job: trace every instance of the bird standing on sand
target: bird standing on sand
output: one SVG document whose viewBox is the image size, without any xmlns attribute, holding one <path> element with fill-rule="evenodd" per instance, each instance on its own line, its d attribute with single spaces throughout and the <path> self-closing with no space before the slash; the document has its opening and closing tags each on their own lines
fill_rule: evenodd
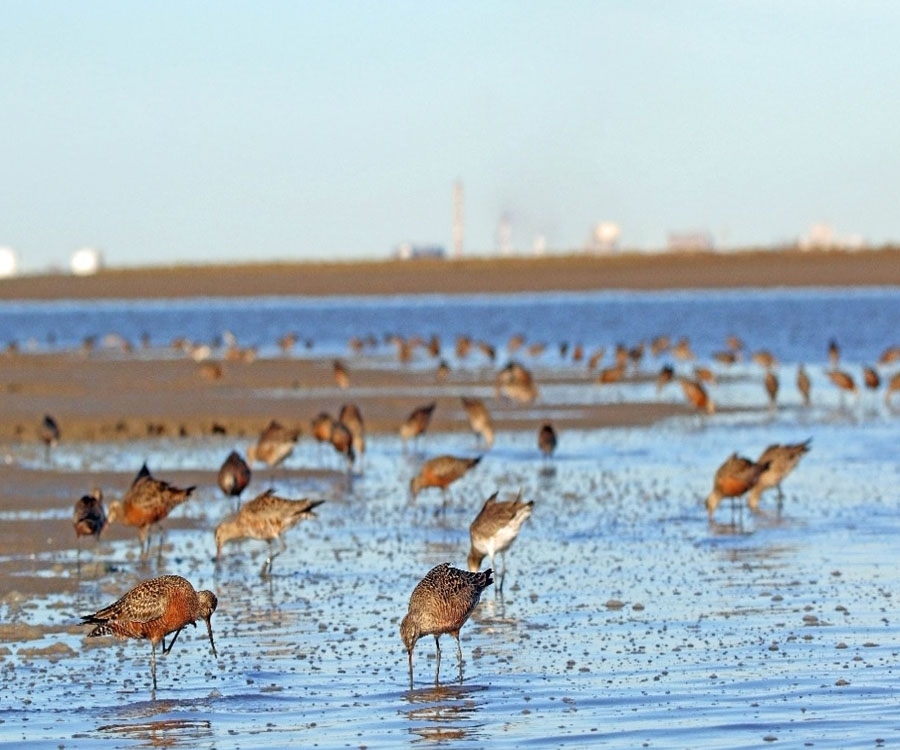
<svg viewBox="0 0 900 750">
<path fill-rule="evenodd" d="M 332 423 L 331 438 L 331 443 L 336 452 L 345 457 L 346 463 L 346 471 L 351 473 L 355 458 L 355 452 L 353 446 L 353 435 L 347 426 L 342 421 L 336 421 Z"/>
<path fill-rule="evenodd" d="M 337 359 L 333 360 L 333 374 L 336 385 L 341 389 L 348 389 L 350 385 L 350 380 L 349 373 L 344 363 Z"/>
<path fill-rule="evenodd" d="M 292 452 L 300 436 L 300 430 L 295 428 L 286 428 L 277 421 L 273 419 L 260 434 L 257 444 L 249 447 L 247 451 L 247 460 L 251 465 L 257 461 L 263 462 L 271 468 L 283 462 Z"/>
<path fill-rule="evenodd" d="M 556 432 L 552 424 L 548 422 L 542 425 L 539 429 L 537 437 L 537 445 L 544 459 L 549 461 L 556 449 L 558 440 Z"/>
<path fill-rule="evenodd" d="M 843 400 L 843 392 L 850 392 L 858 397 L 858 392 L 856 384 L 852 376 L 848 373 L 842 370 L 836 369 L 832 369 L 827 372 L 830 381 L 841 390 Z"/>
<path fill-rule="evenodd" d="M 804 407 L 809 407 L 811 400 L 811 384 L 810 379 L 803 365 L 799 364 L 797 372 L 796 381 L 797 388 L 801 395 Z"/>
<path fill-rule="evenodd" d="M 777 396 L 779 387 L 779 382 L 777 377 L 771 369 L 766 371 L 764 382 L 766 392 L 768 396 L 770 408 L 773 409 L 776 407 Z"/>
<path fill-rule="evenodd" d="M 467 416 L 471 430 L 475 433 L 477 440 L 483 440 L 485 446 L 488 450 L 492 447 L 494 440 L 494 432 L 489 410 L 481 399 L 462 396 L 461 400 Z"/>
<path fill-rule="evenodd" d="M 213 656 L 217 657 L 211 626 L 211 616 L 215 612 L 218 601 L 214 593 L 206 590 L 197 592 L 186 579 L 175 575 L 167 575 L 143 581 L 113 604 L 93 614 L 82 616 L 82 624 L 95 626 L 87 637 L 113 635 L 119 639 L 130 638 L 146 639 L 151 641 L 151 668 L 153 691 L 157 688 L 155 648 L 159 642 L 163 645 L 162 654 L 170 652 L 181 630 L 188 624 L 196 624 L 196 620 L 203 619 L 206 623 Z M 165 636 L 174 633 L 169 645 L 165 645 Z"/>
<path fill-rule="evenodd" d="M 217 552 L 216 561 L 220 560 L 223 546 L 229 541 L 247 538 L 268 541 L 271 550 L 271 541 L 278 540 L 281 548 L 275 553 L 270 552 L 261 570 L 261 575 L 266 576 L 271 572 L 272 560 L 287 548 L 282 534 L 302 520 L 315 517 L 313 510 L 325 501 L 304 499 L 292 500 L 279 497 L 275 494 L 273 489 L 269 489 L 242 506 L 238 512 L 222 521 L 215 530 Z"/>
<path fill-rule="evenodd" d="M 173 509 L 188 499 L 196 487 L 192 486 L 182 489 L 177 488 L 165 481 L 156 479 L 151 474 L 145 462 L 121 501 L 115 501 L 110 504 L 108 515 L 108 523 L 119 520 L 128 525 L 137 526 L 142 558 L 149 552 L 150 543 L 149 536 L 150 528 L 167 517 Z"/>
<path fill-rule="evenodd" d="M 60 438 L 60 429 L 55 419 L 50 414 L 45 414 L 39 428 L 39 438 L 45 445 L 45 457 L 49 459 L 51 449 L 58 445 Z"/>
<path fill-rule="evenodd" d="M 75 504 L 73 514 L 73 524 L 77 539 L 86 536 L 92 536 L 98 540 L 107 523 L 107 518 L 102 499 L 102 492 L 99 488 L 95 488 L 90 495 L 83 495 Z"/>
<path fill-rule="evenodd" d="M 416 476 L 410 480 L 410 490 L 414 501 L 419 491 L 429 487 L 439 487 L 442 491 L 444 504 L 446 503 L 447 487 L 454 482 L 459 479 L 480 462 L 481 456 L 466 458 L 449 455 L 440 455 L 425 462 L 420 468 Z"/>
<path fill-rule="evenodd" d="M 249 466 L 237 451 L 232 451 L 227 457 L 220 468 L 217 478 L 218 485 L 225 496 L 237 498 L 238 507 L 240 503 L 240 496 L 250 482 L 252 474 Z"/>
<path fill-rule="evenodd" d="M 338 421 L 344 424 L 349 430 L 352 436 L 352 443 L 353 451 L 359 459 L 361 465 L 364 456 L 366 445 L 364 421 L 361 412 L 357 404 L 351 402 L 342 405 L 339 414 Z"/>
<path fill-rule="evenodd" d="M 431 419 L 436 406 L 436 401 L 431 403 L 414 409 L 400 427 L 399 431 L 403 445 L 403 450 L 406 450 L 407 441 L 416 439 L 427 431 Z"/>
<path fill-rule="evenodd" d="M 414 589 L 409 600 L 408 611 L 400 624 L 400 635 L 408 654 L 411 689 L 413 682 L 413 652 L 416 642 L 425 635 L 434 635 L 437 653 L 435 684 L 438 685 L 441 653 L 438 637 L 449 633 L 457 642 L 460 683 L 463 675 L 461 646 L 459 639 L 459 631 L 479 602 L 482 591 L 493 583 L 492 570 L 474 573 L 453 568 L 447 563 L 443 563 L 430 570 Z"/>
<path fill-rule="evenodd" d="M 715 511 L 722 497 L 738 498 L 754 486 L 762 473 L 768 466 L 764 464 L 758 464 L 744 457 L 739 457 L 735 452 L 720 466 L 715 475 L 713 487 L 705 502 L 711 524 L 713 520 Z"/>
<path fill-rule="evenodd" d="M 801 443 L 791 444 L 773 444 L 768 446 L 759 457 L 757 465 L 767 466 L 750 490 L 747 499 L 748 506 L 753 512 L 757 511 L 762 493 L 774 486 L 778 492 L 778 507 L 780 512 L 782 506 L 783 494 L 781 487 L 781 483 L 793 470 L 802 458 L 810 449 L 811 438 Z"/>
<path fill-rule="evenodd" d="M 485 555 L 490 558 L 491 568 L 495 570 L 494 558 L 497 553 L 501 553 L 502 567 L 498 589 L 502 593 L 505 576 L 505 554 L 519 533 L 522 526 L 532 513 L 533 501 L 523 502 L 521 489 L 516 498 L 508 501 L 497 501 L 497 491 L 486 500 L 481 510 L 470 526 L 470 549 L 467 560 L 467 565 L 470 572 L 478 571 Z"/>
<path fill-rule="evenodd" d="M 715 405 L 713 401 L 709 396 L 704 386 L 699 381 L 681 376 L 679 380 L 686 398 L 696 409 L 711 414 L 715 412 Z"/>
</svg>

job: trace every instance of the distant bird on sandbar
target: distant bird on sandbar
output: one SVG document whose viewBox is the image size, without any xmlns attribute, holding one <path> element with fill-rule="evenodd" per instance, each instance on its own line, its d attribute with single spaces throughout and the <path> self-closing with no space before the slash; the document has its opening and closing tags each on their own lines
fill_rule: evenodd
<svg viewBox="0 0 900 750">
<path fill-rule="evenodd" d="M 494 440 L 494 432 L 490 413 L 487 407 L 481 399 L 462 396 L 461 400 L 471 428 L 479 442 L 483 441 L 484 445 L 488 450 L 492 447 Z"/>
<path fill-rule="evenodd" d="M 399 430 L 405 452 L 408 440 L 416 440 L 427 431 L 434 411 L 436 407 L 436 401 L 431 403 L 415 408 L 401 425 Z"/>
<path fill-rule="evenodd" d="M 799 364 L 797 372 L 796 381 L 797 388 L 801 395 L 804 407 L 808 407 L 811 402 L 811 381 L 803 365 Z"/>
<path fill-rule="evenodd" d="M 497 491 L 487 499 L 481 510 L 470 526 L 470 549 L 467 561 L 469 572 L 478 571 L 485 555 L 489 557 L 492 569 L 496 570 L 494 558 L 497 553 L 501 554 L 502 566 L 498 590 L 502 593 L 505 576 L 505 552 L 515 540 L 522 526 L 532 513 L 533 501 L 523 502 L 521 489 L 514 500 L 498 501 Z"/>
<path fill-rule="evenodd" d="M 320 450 L 320 458 L 321 456 L 321 448 L 323 444 L 330 444 L 334 419 L 328 412 L 322 411 L 311 421 L 311 435 L 316 441 Z"/>
<path fill-rule="evenodd" d="M 900 371 L 891 377 L 886 386 L 884 399 L 886 404 L 890 405 L 890 400 L 891 394 L 900 390 Z"/>
<path fill-rule="evenodd" d="M 657 376 L 655 384 L 657 393 L 661 392 L 664 387 L 674 379 L 675 373 L 672 365 L 664 365 L 660 370 Z"/>
<path fill-rule="evenodd" d="M 881 384 L 881 379 L 877 371 L 872 367 L 868 365 L 863 365 L 863 381 L 866 387 L 870 390 L 877 390 Z"/>
<path fill-rule="evenodd" d="M 836 369 L 840 359 L 840 348 L 835 338 L 829 340 L 828 351 L 828 355 L 829 363 L 832 369 Z"/>
<path fill-rule="evenodd" d="M 538 389 L 530 370 L 517 361 L 511 361 L 496 374 L 495 381 L 495 391 L 497 398 L 501 396 L 518 403 L 531 403 L 538 397 Z"/>
<path fill-rule="evenodd" d="M 709 414 L 714 413 L 715 409 L 714 401 L 709 396 L 705 388 L 702 383 L 695 379 L 690 379 L 682 376 L 678 378 L 684 394 L 688 401 L 699 411 L 704 411 Z"/>
<path fill-rule="evenodd" d="M 178 488 L 163 480 L 155 479 L 151 474 L 145 462 L 121 501 L 114 501 L 109 505 L 108 518 L 109 523 L 119 520 L 123 523 L 137 528 L 142 557 L 146 556 L 150 547 L 149 535 L 151 527 L 165 519 L 172 510 L 187 500 L 196 488 L 194 485 L 183 489 Z"/>
<path fill-rule="evenodd" d="M 82 624 L 95 626 L 87 637 L 114 635 L 117 639 L 133 638 L 150 640 L 151 644 L 151 669 L 153 692 L 157 688 L 155 651 L 157 644 L 162 643 L 164 655 L 170 652 L 181 630 L 188 624 L 196 625 L 198 619 L 205 620 L 213 656 L 217 657 L 211 626 L 211 617 L 217 608 L 218 600 L 214 593 L 208 590 L 196 591 L 186 579 L 176 575 L 166 575 L 141 582 L 117 601 L 93 614 L 82 616 Z M 174 633 L 169 645 L 165 645 L 165 636 Z"/>
<path fill-rule="evenodd" d="M 234 497 L 239 505 L 241 495 L 251 481 L 252 473 L 250 467 L 238 452 L 233 450 L 227 457 L 221 466 L 217 478 L 218 485 L 225 497 Z"/>
<path fill-rule="evenodd" d="M 350 378 L 349 373 L 344 363 L 337 359 L 333 360 L 333 374 L 336 385 L 341 389 L 348 389 L 350 385 Z"/>
<path fill-rule="evenodd" d="M 45 454 L 49 460 L 50 450 L 58 445 L 60 438 L 60 429 L 55 419 L 50 414 L 45 414 L 39 428 L 39 438 L 45 445 Z"/>
<path fill-rule="evenodd" d="M 811 438 L 803 442 L 794 444 L 773 444 L 768 446 L 760 456 L 756 463 L 766 467 L 750 490 L 747 499 L 747 504 L 751 511 L 757 512 L 760 499 L 763 493 L 770 488 L 776 488 L 778 493 L 778 507 L 780 512 L 783 501 L 783 493 L 781 487 L 781 483 L 793 470 L 802 458 L 810 449 Z"/>
<path fill-rule="evenodd" d="M 414 589 L 409 600 L 408 611 L 400 624 L 400 636 L 408 654 L 410 681 L 410 688 L 413 683 L 413 652 L 416 642 L 423 636 L 434 635 L 437 653 L 435 684 L 439 684 L 439 675 L 441 652 L 438 638 L 444 634 L 450 634 L 457 642 L 460 683 L 463 675 L 462 655 L 459 634 L 460 630 L 479 603 L 482 592 L 493 582 L 491 569 L 475 573 L 451 567 L 448 563 L 443 563 L 430 570 Z"/>
<path fill-rule="evenodd" d="M 545 422 L 539 429 L 537 436 L 537 445 L 541 453 L 544 460 L 550 460 L 556 449 L 558 440 L 556 431 L 550 422 Z"/>
<path fill-rule="evenodd" d="M 77 556 L 77 568 L 80 575 L 81 538 L 87 536 L 93 536 L 96 542 L 107 525 L 107 517 L 102 500 L 102 491 L 96 487 L 89 495 L 82 496 L 75 504 L 73 514 L 73 524 L 78 545 Z"/>
<path fill-rule="evenodd" d="M 256 444 L 247 448 L 247 461 L 251 465 L 257 461 L 264 463 L 272 468 L 283 462 L 292 452 L 300 436 L 300 430 L 296 428 L 288 428 L 280 424 L 277 420 L 273 419 L 261 433 Z"/>
<path fill-rule="evenodd" d="M 241 539 L 255 539 L 269 542 L 270 552 L 262 567 L 261 575 L 265 577 L 271 572 L 272 561 L 287 548 L 282 534 L 302 520 L 316 517 L 314 509 L 322 504 L 324 500 L 299 499 L 295 500 L 278 497 L 273 489 L 269 489 L 241 507 L 239 511 L 221 522 L 214 531 L 217 550 L 216 561 L 220 560 L 223 546 L 229 541 Z M 279 549 L 275 552 L 271 551 L 272 542 L 277 539 L 279 543 Z"/>
<path fill-rule="evenodd" d="M 845 371 L 836 369 L 832 369 L 827 372 L 830 381 L 841 390 L 842 396 L 844 392 L 848 392 L 858 396 L 858 390 L 855 381 L 851 375 Z"/>
<path fill-rule="evenodd" d="M 355 452 L 353 446 L 353 435 L 347 426 L 342 421 L 334 421 L 332 425 L 331 438 L 331 443 L 334 450 L 345 458 L 347 473 L 351 472 L 355 459 Z"/>
<path fill-rule="evenodd" d="M 779 387 L 779 382 L 777 377 L 772 370 L 767 370 L 764 381 L 765 390 L 768 396 L 769 405 L 772 410 L 776 407 L 777 396 Z"/>
<path fill-rule="evenodd" d="M 349 429 L 352 436 L 352 446 L 354 451 L 361 464 L 365 451 L 366 447 L 365 426 L 361 411 L 357 405 L 351 402 L 343 404 L 339 412 L 338 421 L 342 423 Z"/>
<path fill-rule="evenodd" d="M 758 464 L 744 457 L 740 457 L 737 453 L 733 453 L 719 468 L 714 477 L 713 489 L 706 498 L 706 506 L 710 523 L 713 522 L 715 511 L 722 498 L 727 497 L 732 498 L 732 507 L 734 507 L 734 500 L 747 492 L 755 485 L 763 471 L 768 467 L 763 464 Z"/>
<path fill-rule="evenodd" d="M 900 346 L 894 345 L 886 348 L 879 357 L 878 364 L 885 365 L 900 361 Z"/>
<path fill-rule="evenodd" d="M 752 361 L 766 369 L 774 368 L 778 363 L 777 358 L 768 350 L 763 349 L 757 351 L 752 354 Z"/>
<path fill-rule="evenodd" d="M 482 457 L 466 458 L 449 455 L 440 455 L 426 461 L 420 468 L 418 472 L 410 481 L 410 491 L 414 501 L 419 493 L 423 488 L 436 487 L 441 489 L 444 503 L 446 503 L 447 495 L 447 488 L 479 463 Z"/>
</svg>

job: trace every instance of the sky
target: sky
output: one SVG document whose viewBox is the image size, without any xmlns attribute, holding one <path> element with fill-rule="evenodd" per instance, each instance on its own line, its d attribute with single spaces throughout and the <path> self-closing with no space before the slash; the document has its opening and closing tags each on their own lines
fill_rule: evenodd
<svg viewBox="0 0 900 750">
<path fill-rule="evenodd" d="M 616 222 L 622 248 L 661 249 L 672 232 L 707 231 L 720 248 L 763 246 L 795 241 L 820 222 L 872 244 L 900 241 L 900 4 L 891 0 L 522 1 L 206 2 L 5 0 L 0 6 L 0 245 L 14 249 L 23 271 L 64 268 L 78 247 L 97 247 L 110 267 L 279 260 L 385 258 L 403 241 L 452 247 L 453 185 L 463 185 L 464 253 L 494 254 L 501 220 L 507 220 L 514 250 L 528 254 L 541 241 L 550 253 L 582 249 L 599 221 Z"/>
</svg>

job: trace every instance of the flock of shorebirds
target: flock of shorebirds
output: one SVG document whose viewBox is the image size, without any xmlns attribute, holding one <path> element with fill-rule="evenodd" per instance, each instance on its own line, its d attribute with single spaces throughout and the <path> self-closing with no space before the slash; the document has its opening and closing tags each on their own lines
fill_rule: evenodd
<svg viewBox="0 0 900 750">
<path fill-rule="evenodd" d="M 459 631 L 479 601 L 482 591 L 493 583 L 494 557 L 499 554 L 503 563 L 498 588 L 502 592 L 505 575 L 505 553 L 532 512 L 533 501 L 523 501 L 521 493 L 513 500 L 498 500 L 498 492 L 489 497 L 471 524 L 467 571 L 442 564 L 431 570 L 413 590 L 400 632 L 409 657 L 410 685 L 413 679 L 413 648 L 420 637 L 434 634 L 437 647 L 436 683 L 440 667 L 439 636 L 449 633 L 457 640 L 460 681 L 463 675 Z M 270 547 L 260 575 L 269 577 L 274 558 L 285 550 L 284 533 L 303 519 L 312 518 L 324 500 L 282 498 L 271 487 L 242 505 L 240 499 L 251 480 L 254 461 L 273 468 L 283 463 L 297 444 L 301 431 L 272 420 L 248 449 L 246 460 L 235 450 L 228 455 L 220 467 L 216 480 L 224 496 L 237 500 L 238 509 L 215 526 L 216 563 L 221 559 L 223 547 L 233 540 L 252 539 L 267 541 Z M 156 646 L 161 643 L 164 655 L 169 652 L 182 628 L 201 619 L 206 622 L 212 651 L 216 654 L 210 621 L 219 601 L 211 591 L 195 591 L 189 582 L 178 575 L 166 575 L 143 581 L 112 604 L 82 618 L 83 624 L 94 626 L 87 636 L 113 635 L 117 637 L 145 639 L 151 642 L 151 673 L 154 692 L 156 688 Z M 153 476 L 145 462 L 122 498 L 104 508 L 102 492 L 98 489 L 76 501 L 72 520 L 77 537 L 99 537 L 108 524 L 116 521 L 136 528 L 142 559 L 150 554 L 151 530 L 191 496 L 196 486 L 180 488 Z M 323 412 L 310 422 L 314 439 L 330 444 L 347 459 L 349 469 L 365 450 L 365 430 L 361 412 L 354 403 L 344 404 L 336 421 Z M 424 461 L 408 486 L 412 500 L 426 488 L 440 488 L 446 506 L 447 488 L 480 463 L 481 455 L 469 458 L 445 454 Z M 404 445 L 425 435 L 436 406 L 434 402 L 413 409 L 398 430 Z M 462 399 L 474 431 L 489 449 L 494 440 L 489 410 L 479 398 Z M 556 449 L 556 432 L 548 422 L 538 431 L 538 448 L 546 458 Z M 51 415 L 44 416 L 40 435 L 49 448 L 59 441 L 60 429 Z M 491 569 L 478 571 L 485 556 L 491 560 Z"/>
<path fill-rule="evenodd" d="M 413 590 L 399 633 L 408 654 L 410 685 L 413 679 L 413 650 L 420 637 L 434 635 L 437 650 L 436 683 L 440 668 L 440 635 L 449 634 L 457 641 L 460 681 L 462 677 L 462 656 L 458 633 L 475 608 L 484 589 L 493 584 L 495 554 L 504 560 L 497 590 L 502 591 L 505 574 L 505 553 L 532 512 L 533 502 L 522 500 L 521 493 L 513 500 L 499 501 L 497 493 L 488 498 L 470 527 L 470 548 L 466 571 L 443 564 L 431 569 Z M 251 480 L 251 465 L 256 461 L 275 468 L 291 454 L 301 432 L 273 420 L 248 450 L 246 460 L 235 450 L 225 460 L 217 476 L 222 493 L 237 500 L 238 510 L 215 527 L 216 561 L 227 543 L 245 538 L 268 541 L 270 550 L 260 574 L 270 576 L 273 559 L 285 549 L 284 532 L 302 520 L 313 517 L 322 500 L 280 498 L 271 488 L 241 506 L 239 499 Z M 94 626 L 88 636 L 111 635 L 147 639 L 151 644 L 152 682 L 156 690 L 155 648 L 160 642 L 166 654 L 183 628 L 201 619 L 206 622 L 212 651 L 216 653 L 210 621 L 218 602 L 212 591 L 197 591 L 181 576 L 165 575 L 142 582 L 111 605 L 83 618 L 83 623 Z M 149 554 L 151 528 L 192 495 L 194 487 L 178 488 L 153 476 L 144 464 L 121 501 L 111 503 L 107 514 L 99 489 L 77 501 L 73 519 L 77 536 L 99 536 L 108 523 L 118 520 L 137 529 L 142 556 Z M 782 497 L 781 483 L 810 449 L 810 440 L 794 444 L 771 444 L 756 461 L 732 453 L 717 470 L 706 503 L 710 524 L 721 499 L 730 498 L 733 508 L 745 494 L 750 511 L 758 511 L 761 495 L 772 488 Z M 323 411 L 311 421 L 311 436 L 320 443 L 329 444 L 346 459 L 348 472 L 363 455 L 366 444 L 364 421 L 357 405 L 347 402 L 336 419 Z M 467 458 L 446 454 L 424 461 L 408 486 L 413 499 L 426 488 L 440 488 L 446 504 L 447 488 L 479 463 L 482 455 Z M 519 403 L 531 403 L 539 393 L 530 369 L 514 360 L 496 373 L 495 394 Z M 715 381 L 709 368 L 695 367 L 693 377 L 677 376 L 671 364 L 660 369 L 656 382 L 658 390 L 677 378 L 689 402 L 702 411 L 712 413 L 716 407 L 704 384 Z M 472 430 L 486 451 L 495 443 L 490 410 L 481 399 L 462 396 L 462 405 Z M 398 428 L 404 449 L 427 431 L 436 403 L 432 402 L 414 409 Z M 644 353 L 644 344 L 634 348 L 616 347 L 616 364 L 597 373 L 597 384 L 619 382 Z M 838 368 L 839 349 L 831 341 L 829 378 L 837 387 L 854 393 L 858 390 L 851 374 Z M 774 356 L 758 351 L 751 358 L 765 368 L 765 388 L 773 405 L 778 393 Z M 543 423 L 537 434 L 537 447 L 545 459 L 551 457 L 558 443 L 553 424 Z M 654 354 L 668 351 L 677 359 L 690 360 L 693 356 L 686 339 L 672 346 L 667 340 L 655 340 L 650 347 Z M 727 350 L 714 356 L 717 362 L 730 365 L 740 357 L 744 344 L 731 337 Z M 49 448 L 59 440 L 59 428 L 49 414 L 40 426 L 41 437 Z M 350 372 L 340 360 L 333 361 L 335 383 L 341 388 L 349 387 Z M 809 378 L 800 364 L 796 383 L 806 405 L 810 401 Z M 882 385 L 873 367 L 863 371 L 869 389 Z M 462 357 L 474 343 L 461 336 L 457 341 L 457 356 Z M 900 375 L 895 375 L 886 386 L 885 399 L 900 388 Z M 885 351 L 883 363 L 900 361 L 900 347 Z M 400 359 L 411 356 L 409 340 L 398 341 Z M 448 365 L 441 360 L 437 380 L 446 377 Z M 479 571 L 483 558 L 490 558 L 491 568 Z M 576 362 L 585 355 L 577 347 L 571 354 Z M 602 355 L 595 353 L 588 364 L 594 368 Z"/>
</svg>

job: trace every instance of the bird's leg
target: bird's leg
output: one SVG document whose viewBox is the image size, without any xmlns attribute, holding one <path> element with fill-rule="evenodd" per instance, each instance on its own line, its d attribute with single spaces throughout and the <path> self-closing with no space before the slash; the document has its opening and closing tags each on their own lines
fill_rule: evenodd
<svg viewBox="0 0 900 750">
<path fill-rule="evenodd" d="M 179 628 L 175 633 L 170 642 L 167 648 L 165 642 L 165 637 L 163 637 L 162 642 L 163 647 L 162 652 L 164 655 L 170 652 L 176 640 L 182 629 L 183 628 Z"/>
<path fill-rule="evenodd" d="M 157 687 L 156 670 L 155 643 L 151 642 L 151 665 L 152 683 L 152 687 L 154 698 Z"/>
<path fill-rule="evenodd" d="M 436 665 L 435 682 L 435 686 L 438 686 L 439 682 L 439 673 L 441 657 L 441 651 L 439 643 L 439 635 L 435 634 L 436 650 Z"/>
<path fill-rule="evenodd" d="M 459 676 L 459 681 L 461 685 L 463 681 L 463 663 L 461 647 L 459 636 L 457 631 L 454 635 L 457 645 L 458 660 Z"/>
<path fill-rule="evenodd" d="M 410 690 L 414 689 L 413 688 L 413 650 L 411 647 L 408 651 L 409 670 L 410 684 Z"/>
<path fill-rule="evenodd" d="M 501 551 L 501 572 L 500 579 L 499 590 L 502 595 L 505 578 L 506 567 L 505 562 L 505 551 Z M 493 559 L 492 560 L 492 569 L 494 568 Z"/>
</svg>

